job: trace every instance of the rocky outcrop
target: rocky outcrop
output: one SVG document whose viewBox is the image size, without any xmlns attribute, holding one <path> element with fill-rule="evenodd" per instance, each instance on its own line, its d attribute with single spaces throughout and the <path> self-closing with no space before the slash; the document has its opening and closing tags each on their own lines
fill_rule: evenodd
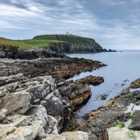
<svg viewBox="0 0 140 140">
<path fill-rule="evenodd" d="M 66 55 L 59 53 L 54 52 L 47 48 L 43 48 L 42 46 L 42 48 L 26 49 L 21 49 L 21 48 L 17 46 L 7 45 L 1 45 L 0 43 L 0 58 L 5 58 L 20 59 L 30 59 L 43 58 L 58 57 L 62 58 L 66 57 Z"/>
<path fill-rule="evenodd" d="M 41 140 L 59 139 L 70 140 L 79 138 L 79 140 L 88 140 L 88 136 L 87 133 L 78 131 L 79 132 L 70 132 L 59 134 L 62 129 L 65 121 L 71 117 L 74 110 L 79 106 L 87 101 L 91 94 L 90 88 L 86 85 L 81 84 L 77 84 L 72 81 L 70 82 L 64 82 L 57 85 L 55 84 L 54 79 L 50 76 L 43 76 L 32 78 L 25 77 L 23 74 L 19 74 L 6 77 L 1 77 L 0 96 L 0 140 L 16 140 L 14 139 L 23 140 L 32 140 L 36 139 Z M 74 99 L 77 99 L 78 101 L 73 102 Z M 72 97 L 71 95 L 72 92 Z"/>
<path fill-rule="evenodd" d="M 7 76 L 14 75 L 20 73 L 22 73 L 24 77 L 32 78 L 33 77 L 48 75 L 52 75 L 56 80 L 56 82 L 64 81 L 64 80 L 77 74 L 83 71 L 87 71 L 99 68 L 105 65 L 98 61 L 97 61 L 90 60 L 86 59 L 70 58 L 66 57 L 68 58 L 43 58 L 31 60 L 21 60 L 5 59 L 1 59 L 0 62 L 0 76 Z M 7 78 L 10 79 L 10 78 L 11 77 Z"/>
<path fill-rule="evenodd" d="M 104 78 L 99 76 L 94 76 L 91 75 L 87 76 L 83 78 L 76 80 L 77 83 L 81 83 L 90 85 L 94 85 L 95 86 L 100 84 L 104 82 Z"/>
<path fill-rule="evenodd" d="M 79 84 L 78 82 L 78 84 L 72 81 L 68 81 L 66 82 L 62 82 L 57 85 L 57 87 L 59 91 L 59 93 L 63 96 L 66 101 L 69 101 L 71 109 L 73 110 L 77 109 L 79 105 L 83 104 L 84 102 L 88 101 L 88 100 L 91 96 L 91 90 L 89 86 L 84 84 Z"/>
<path fill-rule="evenodd" d="M 116 96 L 115 98 L 108 101 L 106 105 L 97 109 L 97 110 L 92 112 L 88 114 L 86 121 L 79 127 L 79 125 L 77 128 L 73 128 L 73 130 L 81 130 L 89 133 L 89 139 L 94 140 L 92 139 L 99 140 L 101 139 L 106 140 L 124 140 L 128 138 L 133 138 L 137 140 L 139 140 L 139 124 L 140 112 L 139 114 L 140 109 L 140 105 L 139 101 L 140 97 L 140 91 L 138 90 L 132 91 L 131 93 L 131 84 L 137 82 L 137 80 L 133 82 L 132 82 L 129 87 L 123 90 L 120 95 Z"/>
</svg>

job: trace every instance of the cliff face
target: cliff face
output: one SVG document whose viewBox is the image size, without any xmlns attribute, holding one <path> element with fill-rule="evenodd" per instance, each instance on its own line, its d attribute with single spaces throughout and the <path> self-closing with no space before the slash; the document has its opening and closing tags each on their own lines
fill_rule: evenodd
<svg viewBox="0 0 140 140">
<path fill-rule="evenodd" d="M 0 45 L 0 58 L 5 58 L 20 59 L 29 59 L 44 58 L 56 57 L 60 57 L 62 58 L 66 57 L 66 55 L 54 52 L 53 52 L 47 48 L 48 49 L 43 48 L 43 47 L 31 49 L 20 49 L 20 47 L 11 45 Z"/>
<path fill-rule="evenodd" d="M 102 48 L 98 43 L 96 43 L 94 39 L 77 36 L 73 35 L 70 35 L 66 34 L 68 35 L 43 35 L 37 36 L 32 39 L 24 40 L 12 40 L 4 38 L 0 38 L 0 58 L 4 58 L 23 59 L 34 59 L 38 58 L 57 57 L 67 57 L 62 53 L 90 53 L 101 52 L 105 52 L 107 51 L 112 52 L 112 50 L 111 49 L 107 50 Z"/>
<path fill-rule="evenodd" d="M 37 36 L 32 39 L 35 40 L 54 40 L 63 41 L 61 42 L 54 42 L 53 44 L 53 42 L 49 44 L 49 46 L 50 50 L 58 52 L 72 53 L 79 52 L 102 52 L 107 51 L 101 47 L 94 39 L 88 38 L 72 35 L 39 35 L 41 36 Z"/>
</svg>

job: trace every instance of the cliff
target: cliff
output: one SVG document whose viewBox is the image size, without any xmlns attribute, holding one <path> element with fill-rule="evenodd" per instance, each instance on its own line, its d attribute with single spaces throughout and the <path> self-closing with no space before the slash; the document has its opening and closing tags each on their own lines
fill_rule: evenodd
<svg viewBox="0 0 140 140">
<path fill-rule="evenodd" d="M 84 37 L 73 35 L 69 35 L 65 34 L 67 35 L 40 35 L 33 38 L 33 40 L 56 40 L 61 42 L 53 42 L 49 44 L 49 48 L 53 51 L 60 52 L 68 53 L 83 52 L 101 52 L 108 51 L 104 49 L 93 39 Z"/>
<path fill-rule="evenodd" d="M 69 34 L 64 35 L 60 34 L 62 35 L 43 35 L 37 36 L 32 39 L 20 40 L 13 40 L 0 37 L 0 58 L 4 58 L 23 59 L 33 59 L 43 57 L 65 57 L 65 55 L 59 53 L 91 53 L 100 52 L 104 52 L 108 51 L 110 52 L 114 51 L 110 49 L 109 50 L 103 49 L 94 39 L 83 37 L 72 35 L 67 35 Z"/>
</svg>

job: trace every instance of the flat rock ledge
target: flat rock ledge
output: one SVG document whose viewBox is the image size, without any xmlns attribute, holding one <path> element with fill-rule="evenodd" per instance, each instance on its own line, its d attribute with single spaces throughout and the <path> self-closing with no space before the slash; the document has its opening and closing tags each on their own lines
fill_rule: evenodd
<svg viewBox="0 0 140 140">
<path fill-rule="evenodd" d="M 71 77 L 82 72 L 94 70 L 107 65 L 103 64 L 99 61 L 80 58 L 71 58 L 67 57 L 65 58 L 41 58 L 29 60 L 13 59 L 0 59 L 0 77 L 15 75 L 19 73 L 20 73 L 24 74 L 22 75 L 28 78 L 32 78 L 40 76 L 50 75 L 54 78 L 55 78 L 56 83 L 62 82 Z M 3 79 L 1 80 L 0 78 L 0 83 L 1 85 L 5 83 L 2 83 Z M 13 77 L 9 77 L 9 78 L 13 80 Z M 7 84 L 8 80 L 7 80 L 5 84 Z M 16 81 L 16 78 L 15 79 Z"/>
</svg>

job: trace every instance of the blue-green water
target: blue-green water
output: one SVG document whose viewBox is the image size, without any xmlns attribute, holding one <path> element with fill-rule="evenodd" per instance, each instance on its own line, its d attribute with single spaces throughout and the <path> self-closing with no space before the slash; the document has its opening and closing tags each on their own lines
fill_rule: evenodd
<svg viewBox="0 0 140 140">
<path fill-rule="evenodd" d="M 125 51 L 121 52 L 106 52 L 102 53 L 82 54 L 68 54 L 68 56 L 72 57 L 85 58 L 94 60 L 98 60 L 108 65 L 108 66 L 100 68 L 101 69 L 94 70 L 91 72 L 84 72 L 69 79 L 74 79 L 72 80 L 78 79 L 84 77 L 88 75 L 99 76 L 103 76 L 105 81 L 101 85 L 97 86 L 91 86 L 92 92 L 92 96 L 88 102 L 79 112 L 80 115 L 86 114 L 92 110 L 96 109 L 101 106 L 105 104 L 108 100 L 118 95 L 122 89 L 126 88 L 132 81 L 138 78 L 140 78 L 140 51 Z M 100 94 L 105 94 L 103 93 L 108 94 L 108 96 L 106 100 L 97 100 L 96 97 Z"/>
</svg>

